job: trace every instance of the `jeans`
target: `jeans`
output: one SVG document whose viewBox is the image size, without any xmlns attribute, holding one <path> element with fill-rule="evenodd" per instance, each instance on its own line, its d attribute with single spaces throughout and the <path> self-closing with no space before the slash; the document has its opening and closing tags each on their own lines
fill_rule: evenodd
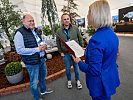
<svg viewBox="0 0 133 100">
<path fill-rule="evenodd" d="M 72 61 L 74 69 L 75 75 L 75 81 L 79 80 L 79 68 L 77 63 L 75 62 L 74 61 L 73 56 L 72 58 L 72 54 L 65 54 L 65 56 L 63 56 L 63 59 L 65 63 L 66 73 L 68 82 L 69 81 L 71 81 L 71 61 Z"/>
<path fill-rule="evenodd" d="M 30 81 L 30 86 L 31 92 L 34 98 L 34 100 L 38 100 L 40 97 L 39 91 L 38 88 L 38 76 L 39 78 L 40 91 L 41 93 L 45 92 L 46 88 L 45 79 L 47 75 L 46 63 L 45 62 L 44 58 L 41 58 L 41 63 L 40 64 L 32 65 L 25 65 L 29 73 Z"/>
<path fill-rule="evenodd" d="M 92 97 L 92 100 L 111 100 L 111 95 L 110 97 L 100 96 L 98 97 Z"/>
</svg>

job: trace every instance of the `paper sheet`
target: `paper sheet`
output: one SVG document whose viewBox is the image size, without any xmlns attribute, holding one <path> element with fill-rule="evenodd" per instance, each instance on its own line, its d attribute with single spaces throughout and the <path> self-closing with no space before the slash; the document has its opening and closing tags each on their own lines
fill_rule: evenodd
<svg viewBox="0 0 133 100">
<path fill-rule="evenodd" d="M 72 40 L 67 42 L 66 43 L 74 52 L 76 56 L 76 57 L 80 57 L 84 56 L 84 50 L 83 49 L 76 41 Z"/>
</svg>

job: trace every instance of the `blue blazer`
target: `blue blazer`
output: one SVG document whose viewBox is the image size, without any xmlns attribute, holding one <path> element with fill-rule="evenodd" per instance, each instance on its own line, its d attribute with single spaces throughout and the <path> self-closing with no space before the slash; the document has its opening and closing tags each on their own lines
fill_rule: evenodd
<svg viewBox="0 0 133 100">
<path fill-rule="evenodd" d="M 119 41 L 118 37 L 117 36 L 110 27 L 102 27 L 104 28 L 99 28 L 91 38 L 85 52 L 85 63 L 81 61 L 80 60 L 78 64 L 80 69 L 80 70 L 86 73 L 86 83 L 90 93 L 90 96 L 94 97 L 101 96 L 109 96 L 113 95 L 116 91 L 116 89 L 120 84 L 118 72 L 117 66 L 116 62 L 118 49 Z"/>
</svg>

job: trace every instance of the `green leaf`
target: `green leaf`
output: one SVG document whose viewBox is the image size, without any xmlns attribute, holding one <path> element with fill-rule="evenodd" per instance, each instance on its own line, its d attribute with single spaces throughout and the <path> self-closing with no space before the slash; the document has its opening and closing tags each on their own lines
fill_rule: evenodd
<svg viewBox="0 0 133 100">
<path fill-rule="evenodd" d="M 90 25 L 88 25 L 86 32 L 87 34 L 88 32 L 89 36 L 93 36 L 95 32 L 95 29 Z"/>
<path fill-rule="evenodd" d="M 5 74 L 8 76 L 16 75 L 18 73 L 22 71 L 22 64 L 19 62 L 12 62 L 8 64 L 7 65 L 5 68 Z"/>
<path fill-rule="evenodd" d="M 20 13 L 23 13 L 19 10 L 20 11 L 15 11 L 15 8 L 18 6 L 11 4 L 13 3 L 9 2 L 9 0 L 0 0 L 1 4 L 0 5 L 0 26 L 3 31 L 7 34 L 8 38 L 12 44 L 14 36 L 15 35 L 11 33 L 16 33 L 15 32 L 16 28 L 20 27 L 22 24 L 22 20 L 21 22 L 22 19 Z M 11 31 L 12 29 L 12 32 Z"/>
<path fill-rule="evenodd" d="M 54 25 L 57 18 L 58 21 L 58 15 L 56 5 L 54 0 L 42 0 L 42 9 L 41 7 L 42 14 L 42 18 L 41 16 L 42 20 L 42 26 L 44 26 L 44 19 L 48 18 L 48 20 L 50 24 L 51 29 L 53 29 L 52 25 L 53 27 L 53 23 Z M 52 34 L 54 34 L 53 32 Z"/>
</svg>

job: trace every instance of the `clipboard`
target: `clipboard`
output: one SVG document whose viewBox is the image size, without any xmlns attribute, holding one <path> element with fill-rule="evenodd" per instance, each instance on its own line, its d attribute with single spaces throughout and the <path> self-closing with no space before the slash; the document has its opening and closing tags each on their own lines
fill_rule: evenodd
<svg viewBox="0 0 133 100">
<path fill-rule="evenodd" d="M 65 42 L 57 33 L 56 34 L 62 43 L 68 50 L 76 59 L 76 56 L 74 52 Z"/>
</svg>

